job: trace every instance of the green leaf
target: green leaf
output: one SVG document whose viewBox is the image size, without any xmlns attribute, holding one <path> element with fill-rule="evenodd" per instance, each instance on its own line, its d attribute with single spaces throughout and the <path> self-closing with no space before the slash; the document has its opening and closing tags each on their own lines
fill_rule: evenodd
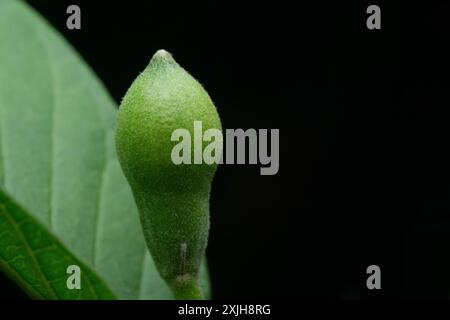
<svg viewBox="0 0 450 320">
<path fill-rule="evenodd" d="M 53 237 L 34 219 L 10 199 L 0 190 L 0 266 L 5 271 L 34 298 L 45 299 L 115 299 L 114 295 L 102 280 L 86 266 L 76 258 Z M 67 290 L 67 266 L 78 265 L 83 273 L 80 290 Z"/>
<path fill-rule="evenodd" d="M 171 299 L 172 294 L 157 272 L 145 245 L 135 204 L 129 187 L 118 164 L 113 140 L 116 106 L 94 74 L 74 51 L 36 12 L 20 1 L 14 0 L 0 0 L 0 188 L 24 210 L 12 210 L 17 207 L 6 201 L 0 215 L 0 234 L 11 234 L 15 213 L 26 217 L 27 223 L 54 244 L 53 258 L 36 260 L 19 253 L 25 267 L 38 274 L 60 263 L 65 256 L 80 260 L 83 275 L 103 281 L 119 299 Z M 10 275 L 32 296 L 48 297 L 42 293 L 42 286 L 51 287 L 54 291 L 59 283 L 40 277 L 44 284 L 34 282 L 25 276 L 20 268 L 11 270 L 13 264 L 6 264 L 11 250 L 16 250 L 0 238 L 0 267 Z M 202 268 L 202 287 L 208 292 L 207 270 Z M 66 268 L 60 267 L 51 278 L 67 277 Z M 20 228 L 15 236 L 30 237 L 28 229 Z M 32 244 L 23 243 L 17 250 L 33 250 Z M 56 297 L 68 298 L 70 293 Z M 110 297 L 106 293 L 100 297 Z"/>
</svg>

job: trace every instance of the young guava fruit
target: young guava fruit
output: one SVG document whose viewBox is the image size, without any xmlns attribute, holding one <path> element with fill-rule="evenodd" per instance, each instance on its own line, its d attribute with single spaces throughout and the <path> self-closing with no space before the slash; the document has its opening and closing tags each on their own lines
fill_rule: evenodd
<svg viewBox="0 0 450 320">
<path fill-rule="evenodd" d="M 168 284 L 177 299 L 202 299 L 199 287 L 199 268 L 204 257 L 209 228 L 209 201 L 211 185 L 217 164 L 174 164 L 171 158 L 172 149 L 177 142 L 171 141 L 171 135 L 176 129 L 185 128 L 194 136 L 193 121 L 201 121 L 203 129 L 221 129 L 221 123 L 216 108 L 204 88 L 174 60 L 170 53 L 164 50 L 158 50 L 154 55 L 146 68 L 133 83 L 123 99 L 118 112 L 116 128 L 116 147 L 120 164 L 132 190 L 138 209 L 145 239 L 159 273 Z"/>
</svg>

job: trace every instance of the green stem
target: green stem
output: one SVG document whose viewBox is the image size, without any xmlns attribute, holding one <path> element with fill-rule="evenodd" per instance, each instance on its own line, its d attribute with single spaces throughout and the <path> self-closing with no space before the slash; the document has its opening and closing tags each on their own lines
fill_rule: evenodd
<svg viewBox="0 0 450 320">
<path fill-rule="evenodd" d="M 189 275 L 182 275 L 184 276 L 179 276 L 174 280 L 169 282 L 171 288 L 176 300 L 202 300 L 203 298 L 199 284 L 198 278 L 194 278 Z"/>
</svg>

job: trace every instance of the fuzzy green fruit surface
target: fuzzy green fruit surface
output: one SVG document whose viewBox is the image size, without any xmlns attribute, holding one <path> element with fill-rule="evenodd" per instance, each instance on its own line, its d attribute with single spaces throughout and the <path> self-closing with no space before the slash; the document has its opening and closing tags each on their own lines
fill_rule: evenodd
<svg viewBox="0 0 450 320">
<path fill-rule="evenodd" d="M 211 185 L 217 164 L 173 164 L 171 157 L 172 148 L 178 143 L 170 138 L 175 129 L 186 128 L 194 137 L 193 126 L 194 121 L 202 121 L 203 131 L 212 128 L 221 130 L 221 123 L 215 107 L 209 96 L 202 86 L 174 60 L 168 52 L 159 49 L 155 54 L 146 68 L 133 83 L 123 99 L 117 116 L 116 147 L 120 163 L 132 190 L 137 205 L 146 242 L 159 272 L 169 285 L 177 299 L 200 299 L 201 295 L 198 282 L 199 267 L 204 257 L 209 228 L 209 201 Z"/>
</svg>

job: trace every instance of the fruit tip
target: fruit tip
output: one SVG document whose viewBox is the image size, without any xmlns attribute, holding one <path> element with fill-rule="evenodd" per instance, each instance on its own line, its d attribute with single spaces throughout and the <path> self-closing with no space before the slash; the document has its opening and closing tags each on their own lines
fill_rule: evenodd
<svg viewBox="0 0 450 320">
<path fill-rule="evenodd" d="M 158 49 L 160 50 L 157 50 L 155 54 L 154 53 L 153 58 L 163 58 L 168 59 L 166 58 L 172 59 L 172 55 L 167 51 L 163 49 Z"/>
</svg>

